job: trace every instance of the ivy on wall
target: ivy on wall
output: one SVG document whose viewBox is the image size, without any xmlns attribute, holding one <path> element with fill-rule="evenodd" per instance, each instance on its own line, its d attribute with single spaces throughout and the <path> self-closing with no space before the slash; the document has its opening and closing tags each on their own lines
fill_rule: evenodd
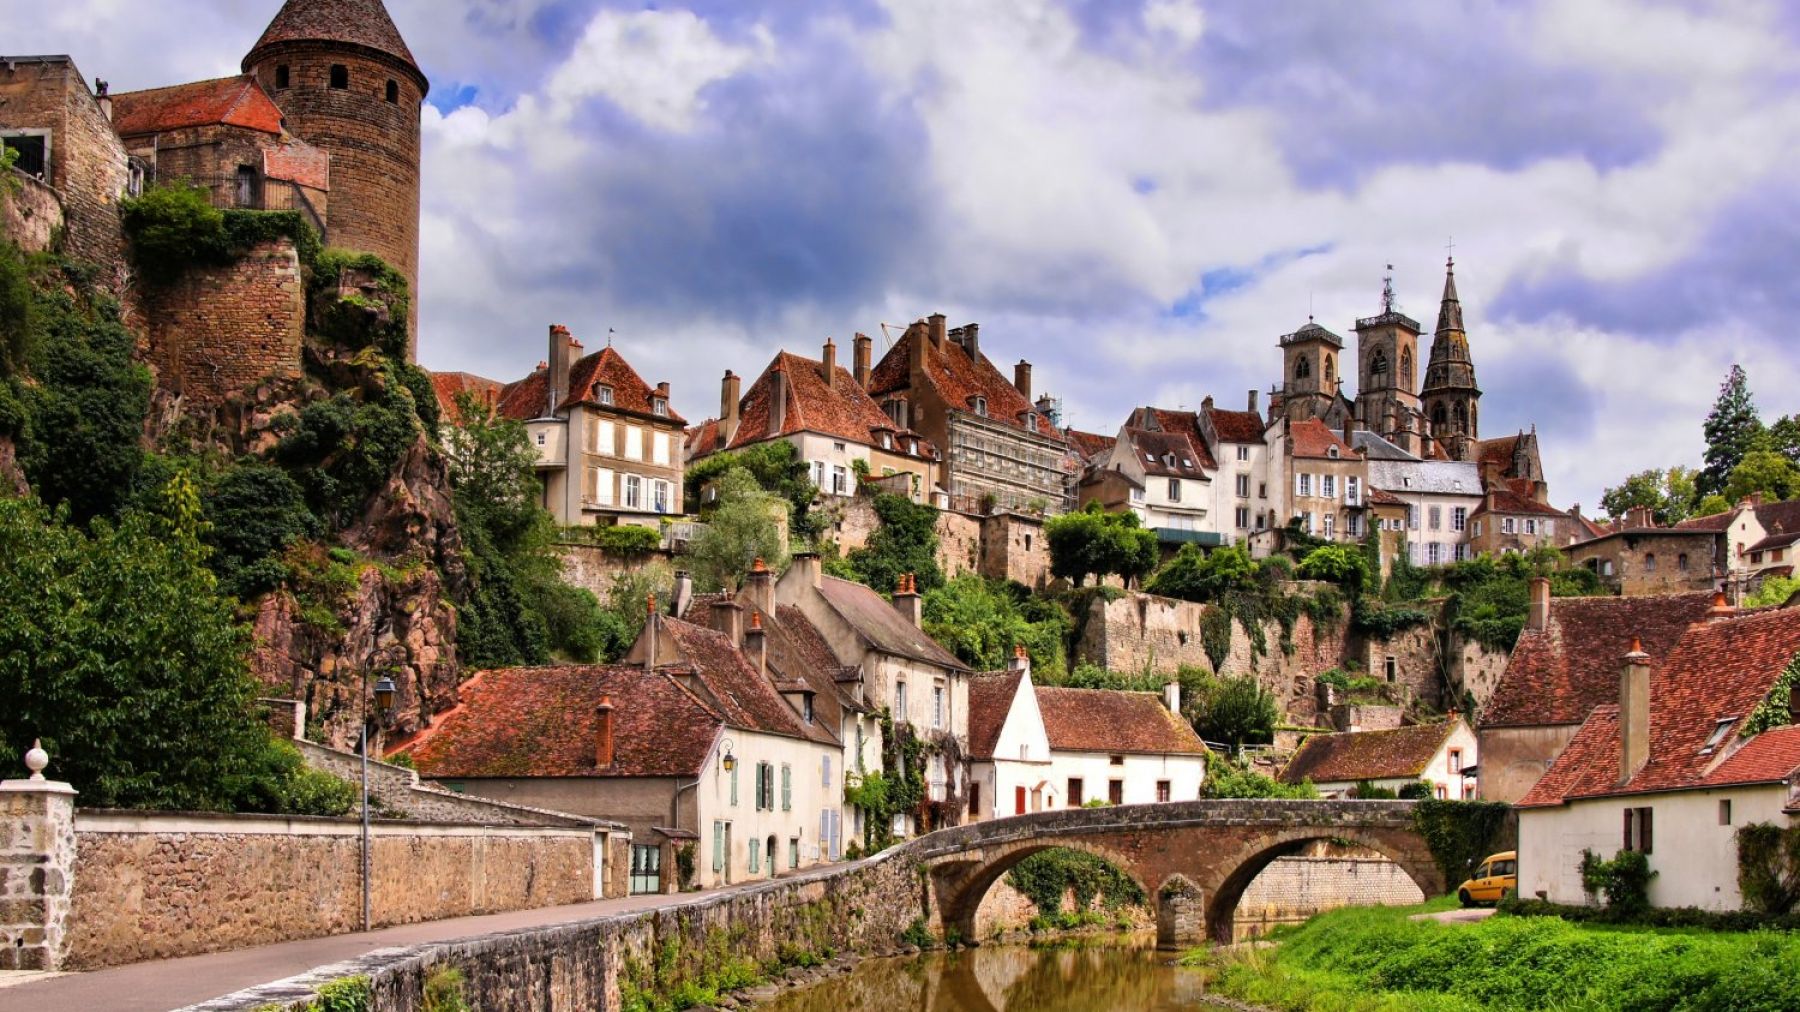
<svg viewBox="0 0 1800 1012">
<path fill-rule="evenodd" d="M 1435 860 L 1445 875 L 1447 885 L 1454 886 L 1469 877 L 1479 862 L 1491 852 L 1505 826 L 1511 806 L 1501 802 L 1429 800 L 1418 801 L 1413 814 L 1414 827 L 1424 838 Z"/>
</svg>

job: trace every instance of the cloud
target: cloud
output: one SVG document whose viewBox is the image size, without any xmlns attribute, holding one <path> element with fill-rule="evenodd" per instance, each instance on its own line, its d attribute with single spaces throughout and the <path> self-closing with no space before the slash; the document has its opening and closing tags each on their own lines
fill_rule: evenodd
<svg viewBox="0 0 1800 1012">
<path fill-rule="evenodd" d="M 600 96 L 641 122 L 664 131 L 688 132 L 705 106 L 703 92 L 708 86 L 731 78 L 770 57 L 773 43 L 766 30 L 756 29 L 753 45 L 735 46 L 719 38 L 704 21 L 688 11 L 643 10 L 628 14 L 604 10 L 589 22 L 573 52 L 549 79 L 547 91 L 558 117 L 572 117 L 586 100 Z"/>
</svg>

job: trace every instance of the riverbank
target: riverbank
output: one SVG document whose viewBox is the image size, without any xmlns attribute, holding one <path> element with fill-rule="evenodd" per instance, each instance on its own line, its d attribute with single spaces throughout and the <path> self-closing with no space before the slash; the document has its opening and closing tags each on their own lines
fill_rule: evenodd
<svg viewBox="0 0 1800 1012">
<path fill-rule="evenodd" d="M 1320 915 L 1304 925 L 1273 933 L 1274 946 L 1192 951 L 1183 961 L 1205 971 L 1208 992 L 1286 1012 L 1534 1012 L 1548 1009 L 1605 1012 L 1648 1009 L 1759 1011 L 1800 1009 L 1800 982 L 1790 970 L 1800 961 L 1800 933 L 1735 933 L 1572 924 L 1556 918 L 1498 916 L 1475 924 L 1410 919 L 1413 914 L 1446 906 L 1442 900 L 1416 908 L 1349 908 Z"/>
</svg>

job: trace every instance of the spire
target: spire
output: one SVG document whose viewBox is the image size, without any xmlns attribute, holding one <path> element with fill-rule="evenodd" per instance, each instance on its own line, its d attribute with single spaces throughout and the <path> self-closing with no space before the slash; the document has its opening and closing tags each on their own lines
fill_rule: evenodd
<svg viewBox="0 0 1800 1012">
<path fill-rule="evenodd" d="M 381 0 L 286 0 L 243 61 L 243 67 L 246 72 L 259 61 L 265 50 L 285 43 L 324 42 L 360 47 L 397 59 L 424 81 L 422 72 Z"/>
<path fill-rule="evenodd" d="M 1436 332 L 1442 333 L 1448 330 L 1464 331 L 1462 312 L 1455 283 L 1453 258 L 1447 260 L 1446 277 Z"/>
</svg>

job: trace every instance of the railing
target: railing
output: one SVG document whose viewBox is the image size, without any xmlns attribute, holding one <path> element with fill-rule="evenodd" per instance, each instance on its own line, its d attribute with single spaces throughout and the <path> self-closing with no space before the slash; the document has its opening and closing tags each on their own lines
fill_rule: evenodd
<svg viewBox="0 0 1800 1012">
<path fill-rule="evenodd" d="M 1160 542 L 1172 544 L 1194 544 L 1206 547 L 1222 547 L 1226 542 L 1225 535 L 1219 532 L 1187 530 L 1172 528 L 1158 527 L 1152 529 Z"/>
<path fill-rule="evenodd" d="M 218 208 L 265 211 L 292 211 L 301 214 L 319 234 L 322 244 L 327 238 L 327 229 L 323 218 L 299 184 L 289 181 L 246 175 L 196 177 L 184 177 L 181 182 L 208 190 L 212 204 Z"/>
</svg>

